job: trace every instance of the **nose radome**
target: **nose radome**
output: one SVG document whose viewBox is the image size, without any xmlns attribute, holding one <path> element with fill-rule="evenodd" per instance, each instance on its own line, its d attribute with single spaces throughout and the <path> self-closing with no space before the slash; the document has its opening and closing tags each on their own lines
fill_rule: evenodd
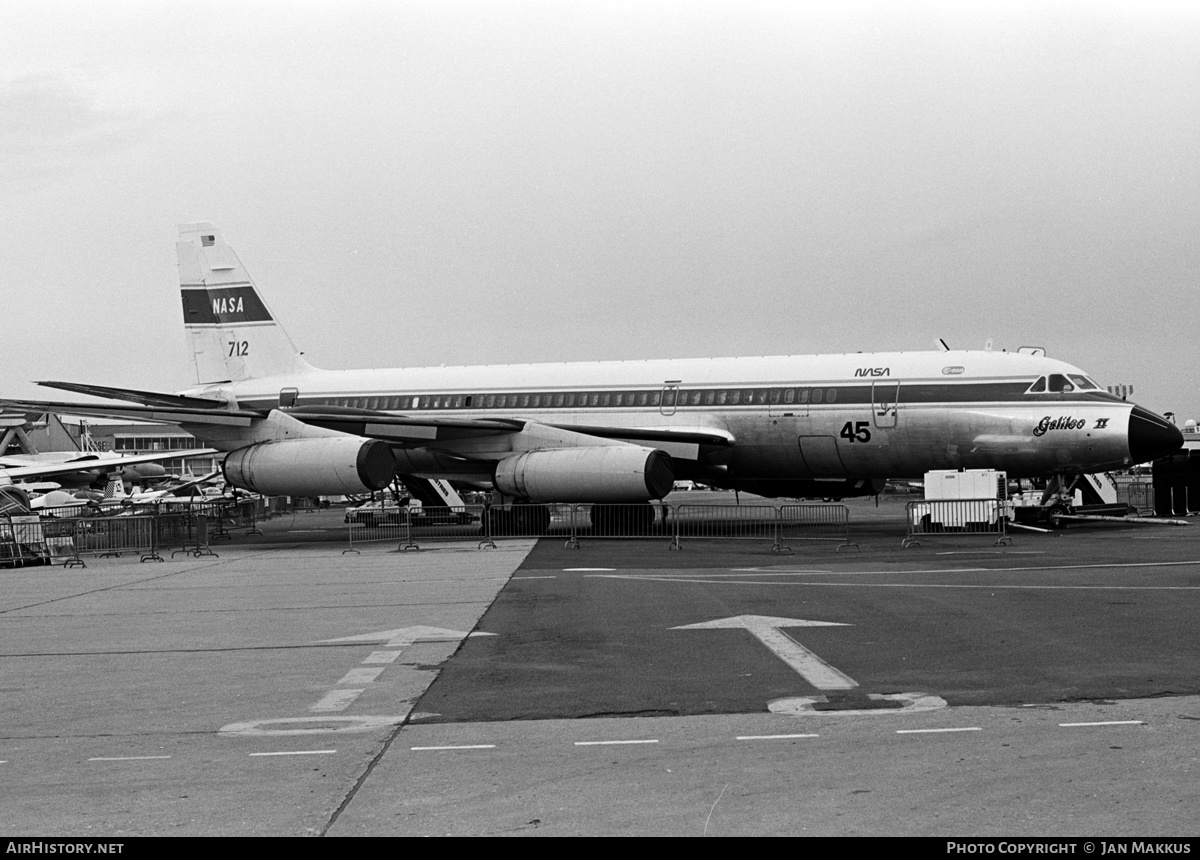
<svg viewBox="0 0 1200 860">
<path fill-rule="evenodd" d="M 1129 420 L 1128 441 L 1132 464 L 1146 463 L 1173 453 L 1183 446 L 1183 437 L 1180 431 L 1166 419 L 1135 404 L 1131 411 Z"/>
</svg>

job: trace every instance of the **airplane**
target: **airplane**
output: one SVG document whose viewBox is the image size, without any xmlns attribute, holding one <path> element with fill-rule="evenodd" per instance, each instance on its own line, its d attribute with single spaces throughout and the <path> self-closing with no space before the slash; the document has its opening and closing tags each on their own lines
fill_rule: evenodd
<svg viewBox="0 0 1200 860">
<path fill-rule="evenodd" d="M 227 454 L 222 471 L 228 484 L 266 495 L 351 495 L 383 489 L 397 477 L 408 485 L 439 479 L 491 486 L 514 523 L 539 529 L 549 522 L 549 502 L 647 503 L 667 495 L 676 479 L 774 497 L 837 498 L 879 494 L 888 478 L 920 479 L 929 470 L 995 468 L 1014 478 L 1055 476 L 1061 489 L 1045 503 L 1068 507 L 1071 476 L 1135 465 L 1170 454 L 1182 446 L 1181 432 L 1161 416 L 1109 393 L 1083 371 L 1038 349 L 868 353 L 323 371 L 309 364 L 281 326 L 221 232 L 209 222 L 181 225 L 177 245 L 183 318 L 197 384 L 176 394 L 44 380 L 42 386 L 126 402 L 119 405 L 16 401 L 18 407 L 172 423 Z"/>
<path fill-rule="evenodd" d="M 56 497 L 63 500 L 65 504 L 86 504 L 91 497 L 86 494 L 67 493 L 46 482 L 26 483 L 29 479 L 56 476 L 76 476 L 82 473 L 110 475 L 110 483 L 123 480 L 125 474 L 143 464 L 155 464 L 162 461 L 181 458 L 180 450 L 130 456 L 97 454 L 89 452 L 76 452 L 67 454 L 68 459 L 22 459 L 15 456 L 4 457 L 0 470 L 0 513 L 27 512 L 32 509 L 31 493 L 44 489 L 63 494 Z M 186 450 L 186 456 L 209 456 L 220 452 L 215 448 Z"/>
<path fill-rule="evenodd" d="M 36 454 L 0 455 L 0 470 L 45 464 L 50 465 L 77 461 L 80 465 L 76 471 L 58 475 L 60 485 L 76 489 L 97 488 L 106 485 L 114 469 L 108 468 L 95 468 L 90 462 L 99 459 L 101 455 L 89 452 L 47 452 Z M 128 484 L 166 478 L 167 474 L 164 468 L 156 462 L 131 464 L 122 461 L 120 471 L 122 482 Z M 179 451 L 173 453 L 170 459 L 180 459 Z"/>
</svg>

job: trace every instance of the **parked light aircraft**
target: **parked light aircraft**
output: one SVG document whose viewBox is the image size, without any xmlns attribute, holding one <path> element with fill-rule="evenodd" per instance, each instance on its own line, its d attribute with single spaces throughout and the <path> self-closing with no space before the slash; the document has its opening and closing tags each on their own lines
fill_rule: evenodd
<svg viewBox="0 0 1200 860">
<path fill-rule="evenodd" d="M 1106 392 L 1083 371 L 1036 350 L 901 352 L 329 371 L 308 364 L 273 315 L 231 248 L 213 224 L 181 225 L 178 252 L 184 322 L 198 385 L 177 395 L 63 382 L 42 382 L 49 387 L 127 401 L 126 405 L 19 403 L 20 407 L 174 423 L 225 452 L 225 480 L 235 486 L 271 495 L 351 494 L 380 489 L 399 475 L 404 482 L 437 478 L 490 484 L 507 500 L 546 502 L 644 502 L 666 495 L 676 478 L 775 497 L 841 497 L 879 493 L 886 478 L 918 478 L 931 469 L 996 468 L 1012 477 L 1057 476 L 1064 488 L 1072 475 L 1143 463 L 1179 449 L 1183 437 L 1168 420 Z M 523 506 L 535 523 L 549 521 L 544 508 Z"/>
<path fill-rule="evenodd" d="M 130 464 L 125 457 L 115 461 L 110 454 L 105 461 L 108 465 L 96 468 L 91 461 L 101 460 L 103 455 L 90 452 L 49 452 L 37 454 L 25 454 L 0 456 L 0 470 L 42 465 L 55 465 L 71 462 L 79 464 L 77 470 L 57 475 L 60 485 L 75 488 L 99 487 L 105 485 L 113 472 L 119 472 L 123 483 L 141 482 L 166 477 L 165 469 L 156 462 Z M 175 452 L 159 459 L 179 459 L 181 453 Z"/>
<path fill-rule="evenodd" d="M 95 454 L 88 452 L 73 452 L 58 455 L 54 454 L 28 459 L 10 455 L 3 458 L 0 464 L 0 512 L 27 511 L 31 508 L 30 493 L 48 488 L 45 481 L 35 484 L 21 483 L 33 478 L 42 478 L 55 476 L 110 475 L 121 481 L 125 474 L 143 464 L 152 464 L 181 457 L 179 451 L 128 456 Z M 208 456 L 219 452 L 215 449 L 189 449 L 186 456 Z M 71 493 L 64 493 L 64 497 L 79 498 Z M 86 504 L 86 499 L 75 503 Z"/>
</svg>

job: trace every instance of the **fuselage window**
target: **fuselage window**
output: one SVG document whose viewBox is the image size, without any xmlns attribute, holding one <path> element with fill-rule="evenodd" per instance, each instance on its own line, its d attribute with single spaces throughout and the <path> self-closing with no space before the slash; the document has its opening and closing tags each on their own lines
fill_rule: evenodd
<svg viewBox="0 0 1200 860">
<path fill-rule="evenodd" d="M 654 406 L 659 406 L 661 402 L 661 392 L 656 391 L 649 394 L 650 404 Z"/>
<path fill-rule="evenodd" d="M 490 408 L 494 407 L 495 399 L 495 395 L 489 394 L 484 396 L 484 408 Z"/>
<path fill-rule="evenodd" d="M 723 390 L 717 390 L 716 393 L 716 405 L 725 405 L 727 401 L 728 397 L 727 391 Z"/>
<path fill-rule="evenodd" d="M 798 393 L 798 397 L 797 402 L 803 404 L 808 403 L 810 393 L 808 389 L 801 389 Z"/>
<path fill-rule="evenodd" d="M 776 404 L 780 403 L 782 393 L 780 389 L 769 389 L 769 402 L 772 404 Z"/>
<path fill-rule="evenodd" d="M 738 405 L 741 400 L 741 392 L 738 390 L 733 390 L 729 392 L 729 403 L 733 405 Z"/>
<path fill-rule="evenodd" d="M 613 405 L 619 407 L 623 405 L 624 395 L 621 391 L 614 394 Z"/>
<path fill-rule="evenodd" d="M 593 393 L 588 396 L 588 405 L 592 407 L 598 406 L 600 401 L 600 395 L 597 393 Z"/>
<path fill-rule="evenodd" d="M 637 401 L 639 406 L 645 406 L 648 404 L 649 396 L 649 392 L 642 391 L 638 393 L 638 399 Z"/>
<path fill-rule="evenodd" d="M 505 408 L 507 405 L 507 395 L 501 394 L 496 396 L 496 408 Z"/>
<path fill-rule="evenodd" d="M 755 391 L 755 403 L 761 405 L 767 402 L 767 389 L 759 389 Z"/>
<path fill-rule="evenodd" d="M 795 390 L 790 388 L 783 391 L 783 402 L 787 404 L 792 404 L 795 400 Z"/>
<path fill-rule="evenodd" d="M 664 392 L 655 393 L 655 405 L 657 405 L 661 394 L 661 401 L 664 406 L 671 406 L 675 405 L 676 396 L 676 392 L 673 388 Z"/>
<path fill-rule="evenodd" d="M 467 395 L 464 399 L 463 404 L 465 408 L 472 408 L 473 395 Z"/>
<path fill-rule="evenodd" d="M 832 403 L 836 401 L 837 397 L 837 389 L 832 388 L 827 391 L 826 398 L 826 403 Z"/>
<path fill-rule="evenodd" d="M 702 397 L 702 392 L 698 390 L 690 393 L 690 405 L 700 405 Z"/>
<path fill-rule="evenodd" d="M 715 391 L 711 390 L 704 391 L 704 405 L 713 405 L 715 398 Z"/>
<path fill-rule="evenodd" d="M 823 395 L 823 389 L 813 389 L 811 397 L 811 402 L 815 404 L 821 403 Z"/>
</svg>

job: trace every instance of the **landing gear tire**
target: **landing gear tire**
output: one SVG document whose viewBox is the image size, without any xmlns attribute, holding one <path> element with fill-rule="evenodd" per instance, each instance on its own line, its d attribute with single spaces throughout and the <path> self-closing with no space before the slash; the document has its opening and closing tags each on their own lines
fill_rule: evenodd
<svg viewBox="0 0 1200 860">
<path fill-rule="evenodd" d="M 1069 509 L 1065 504 L 1059 503 L 1054 503 L 1049 508 L 1047 512 L 1047 520 L 1051 528 L 1058 529 L 1065 527 L 1065 522 L 1062 518 L 1065 514 L 1069 513 Z"/>
</svg>

